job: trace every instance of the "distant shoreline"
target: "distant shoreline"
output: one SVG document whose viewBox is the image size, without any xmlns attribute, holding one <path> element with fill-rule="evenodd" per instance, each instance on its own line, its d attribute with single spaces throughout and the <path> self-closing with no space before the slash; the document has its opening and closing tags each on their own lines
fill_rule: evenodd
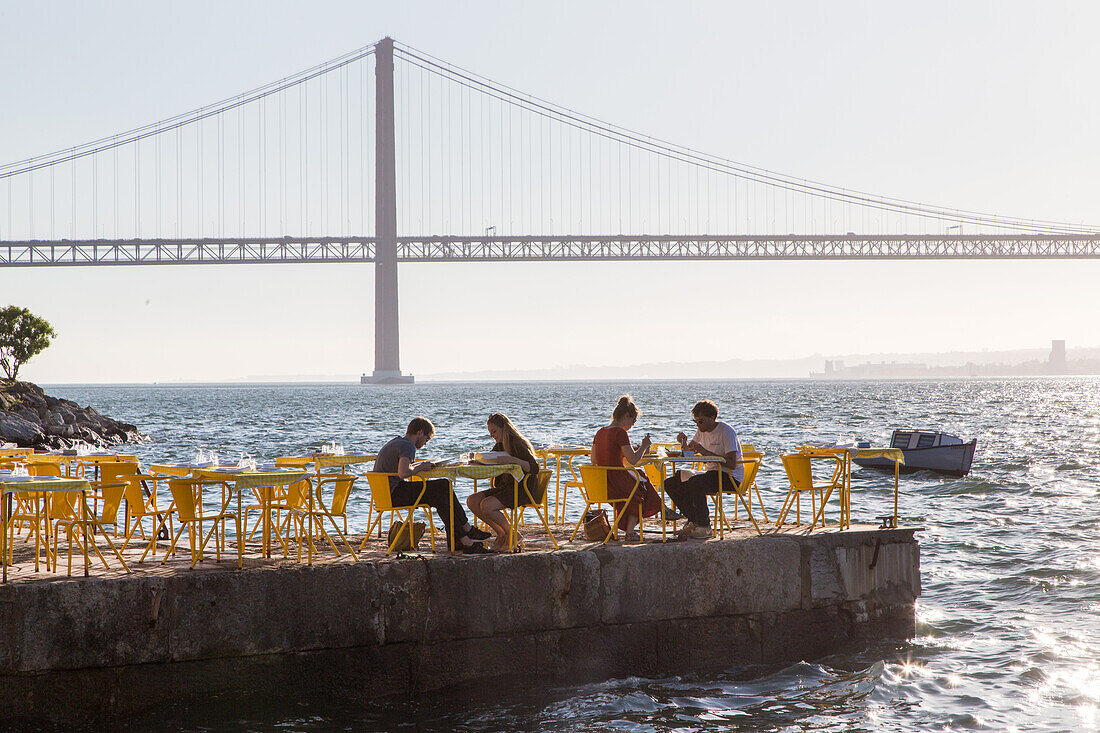
<svg viewBox="0 0 1100 733">
<path fill-rule="evenodd" d="M 140 382 L 61 382 L 39 383 L 44 388 L 71 387 L 161 387 L 170 388 L 193 387 L 288 386 L 353 386 L 365 389 L 405 389 L 428 385 L 469 384 L 553 384 L 677 383 L 799 382 L 819 382 L 842 383 L 865 382 L 924 382 L 1053 379 L 1084 379 L 1100 377 L 1100 373 L 1088 374 L 1049 374 L 920 376 L 906 377 L 827 377 L 816 376 L 656 378 L 636 377 L 577 379 L 461 379 L 419 380 L 413 385 L 362 385 L 357 381 L 317 380 L 285 381 L 254 381 L 236 380 L 232 381 Z"/>
</svg>

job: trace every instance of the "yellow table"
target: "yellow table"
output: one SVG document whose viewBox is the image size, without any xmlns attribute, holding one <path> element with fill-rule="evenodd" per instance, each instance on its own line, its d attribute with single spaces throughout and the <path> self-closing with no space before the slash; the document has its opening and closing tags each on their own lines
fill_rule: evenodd
<svg viewBox="0 0 1100 733">
<path fill-rule="evenodd" d="M 339 455 L 333 454 L 318 453 L 311 456 L 310 459 L 318 471 L 322 468 L 336 466 L 343 468 L 350 465 L 372 462 L 377 458 L 377 454 L 343 454 Z"/>
<path fill-rule="evenodd" d="M 0 448 L 0 457 L 9 458 L 25 458 L 31 455 L 34 455 L 34 448 Z"/>
<path fill-rule="evenodd" d="M 95 470 L 94 476 L 98 479 L 98 470 L 100 465 L 104 463 L 125 462 L 138 462 L 136 455 L 104 453 L 80 456 L 81 455 L 50 452 L 51 453 L 36 453 L 29 457 L 27 462 L 55 463 L 64 467 L 66 476 L 83 475 L 86 467 L 91 465 Z"/>
<path fill-rule="evenodd" d="M 805 445 L 799 448 L 799 453 L 810 455 L 829 455 L 841 457 L 842 463 L 841 508 L 840 529 L 850 528 L 851 522 L 850 496 L 851 492 L 851 462 L 853 457 L 870 458 L 885 458 L 894 462 L 895 468 L 894 475 L 895 481 L 893 523 L 897 527 L 900 465 L 904 463 L 904 454 L 900 449 L 880 447 L 860 448 L 849 446 L 821 446 Z M 823 498 L 819 514 L 823 526 L 824 522 L 824 509 L 832 490 L 830 489 Z M 816 522 L 816 517 L 811 524 L 811 528 Z"/>
<path fill-rule="evenodd" d="M 222 463 L 216 465 L 210 462 L 196 463 L 191 462 L 175 463 L 159 463 L 151 464 L 149 469 L 151 474 L 158 475 L 164 475 L 178 477 L 185 477 L 190 476 L 199 470 L 236 469 L 236 461 Z"/>
<path fill-rule="evenodd" d="M 343 454 L 315 453 L 308 456 L 281 456 L 276 459 L 276 466 L 297 467 L 305 470 L 309 465 L 313 465 L 318 484 L 315 488 L 318 502 L 325 508 L 320 499 L 322 469 L 329 467 L 340 467 L 341 474 L 345 474 L 348 466 L 374 461 L 378 455 L 367 453 L 347 453 Z M 314 492 L 310 490 L 308 499 L 309 509 L 309 534 L 307 546 L 307 564 L 312 564 L 313 546 Z M 328 515 L 331 520 L 335 523 L 335 519 Z"/>
<path fill-rule="evenodd" d="M 488 464 L 463 463 L 455 465 L 438 467 L 415 474 L 426 479 L 443 478 L 453 483 L 458 478 L 477 480 L 490 479 L 503 474 L 510 474 L 517 483 L 522 482 L 526 474 L 520 466 L 513 464 Z M 509 544 L 510 549 L 514 544 L 514 537 L 509 537 Z M 449 526 L 453 527 L 454 517 L 451 515 Z M 452 530 L 452 541 L 455 534 Z M 516 530 L 513 525 L 512 532 Z"/>
<path fill-rule="evenodd" d="M 86 532 L 88 517 L 91 513 L 87 505 L 87 494 L 92 488 L 89 482 L 82 478 L 62 478 L 46 476 L 30 477 L 19 477 L 8 474 L 0 474 L 0 562 L 3 566 L 2 579 L 6 583 L 9 551 L 7 543 L 9 517 L 11 516 L 11 504 L 12 494 L 27 492 L 43 493 L 58 491 L 77 491 L 81 493 L 80 518 L 82 533 Z M 35 519 L 36 525 L 45 518 L 45 533 L 36 530 L 35 571 L 39 570 L 39 556 L 37 545 L 40 539 L 45 543 L 48 570 L 51 556 L 49 545 L 49 516 L 40 517 L 41 498 L 35 497 Z M 85 533 L 83 546 L 84 564 L 84 576 L 89 576 L 89 560 L 88 547 L 89 539 Z M 129 569 L 109 535 L 102 533 L 124 569 L 129 573 Z M 92 545 L 98 555 L 103 559 L 93 540 Z M 54 557 L 55 569 L 57 561 Z"/>
<path fill-rule="evenodd" d="M 556 524 L 564 519 L 568 487 L 581 487 L 581 481 L 573 462 L 577 456 L 590 456 L 592 448 L 580 446 L 551 446 L 546 449 L 546 455 L 556 458 L 556 466 L 555 511 L 554 516 Z M 561 493 L 561 465 L 563 457 L 567 459 L 567 466 L 572 477 L 571 481 L 566 481 L 566 493 Z M 561 506 L 559 511 L 559 500 Z"/>
<path fill-rule="evenodd" d="M 674 471 L 677 463 L 686 463 L 693 464 L 698 463 L 713 464 L 720 470 L 720 466 L 725 464 L 725 458 L 721 456 L 715 456 L 695 454 L 691 456 L 675 456 L 669 455 L 663 456 L 657 455 L 651 458 L 646 455 L 639 464 L 639 468 L 648 462 L 659 466 L 662 480 L 660 488 L 662 505 L 661 519 L 662 531 L 662 541 L 666 541 L 666 525 L 663 508 L 667 505 L 664 487 L 665 469 L 666 465 L 671 465 Z M 724 538 L 724 524 L 720 522 L 720 537 Z"/>
<path fill-rule="evenodd" d="M 244 489 L 255 488 L 265 489 L 292 484 L 306 477 L 306 471 L 298 469 L 280 469 L 252 471 L 227 467 L 201 468 L 193 472 L 199 477 L 220 482 L 224 490 L 221 512 L 225 513 L 232 495 L 236 494 L 238 519 L 243 521 L 242 508 L 242 494 Z M 270 528 L 271 524 L 270 509 L 271 501 L 261 498 L 261 507 L 263 527 L 263 552 L 265 557 L 270 557 Z M 241 535 L 237 537 L 239 562 L 239 567 L 243 567 L 243 548 L 245 539 L 243 530 Z"/>
<path fill-rule="evenodd" d="M 312 464 L 315 468 L 315 472 L 320 473 L 320 469 L 328 467 L 336 466 L 342 469 L 347 466 L 374 461 L 378 455 L 365 453 L 357 454 L 338 454 L 316 453 L 305 456 L 280 456 L 275 459 L 276 465 L 282 467 L 295 467 L 304 469 Z"/>
</svg>

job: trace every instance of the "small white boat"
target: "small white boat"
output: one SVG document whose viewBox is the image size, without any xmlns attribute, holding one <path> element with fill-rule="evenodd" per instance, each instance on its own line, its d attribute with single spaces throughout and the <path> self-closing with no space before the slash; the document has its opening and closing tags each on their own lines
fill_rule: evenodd
<svg viewBox="0 0 1100 733">
<path fill-rule="evenodd" d="M 965 476 L 970 470 L 976 446 L 976 439 L 966 442 L 957 436 L 939 431 L 905 430 L 898 429 L 893 432 L 890 446 L 901 449 L 904 455 L 904 462 L 900 467 L 901 473 L 912 473 L 923 469 L 955 476 Z M 863 467 L 894 470 L 894 462 L 884 458 L 866 458 L 854 457 L 853 461 Z"/>
</svg>

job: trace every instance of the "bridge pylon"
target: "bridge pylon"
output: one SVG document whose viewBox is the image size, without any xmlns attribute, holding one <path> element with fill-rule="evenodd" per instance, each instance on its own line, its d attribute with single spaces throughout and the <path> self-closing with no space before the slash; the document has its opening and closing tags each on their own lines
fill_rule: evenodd
<svg viewBox="0 0 1100 733">
<path fill-rule="evenodd" d="M 376 117 L 375 168 L 376 182 L 375 215 L 376 254 L 375 261 L 375 369 L 370 377 L 362 376 L 361 384 L 407 384 L 413 382 L 413 376 L 402 374 L 399 364 L 399 314 L 397 252 L 397 216 L 395 154 L 393 40 L 387 36 L 377 44 L 375 52 L 376 66 Z"/>
</svg>

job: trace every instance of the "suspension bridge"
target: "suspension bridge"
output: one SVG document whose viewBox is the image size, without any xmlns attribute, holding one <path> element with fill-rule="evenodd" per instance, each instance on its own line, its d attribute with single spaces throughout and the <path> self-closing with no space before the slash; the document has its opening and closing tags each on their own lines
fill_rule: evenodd
<svg viewBox="0 0 1100 733">
<path fill-rule="evenodd" d="M 294 263 L 375 263 L 375 369 L 369 382 L 412 381 L 400 371 L 397 266 L 401 262 L 595 261 L 599 260 L 1064 259 L 1100 257 L 1100 228 L 954 209 L 828 185 L 747 165 L 613 125 L 533 96 L 387 39 L 235 97 L 119 134 L 0 166 L 0 267 Z"/>
</svg>

